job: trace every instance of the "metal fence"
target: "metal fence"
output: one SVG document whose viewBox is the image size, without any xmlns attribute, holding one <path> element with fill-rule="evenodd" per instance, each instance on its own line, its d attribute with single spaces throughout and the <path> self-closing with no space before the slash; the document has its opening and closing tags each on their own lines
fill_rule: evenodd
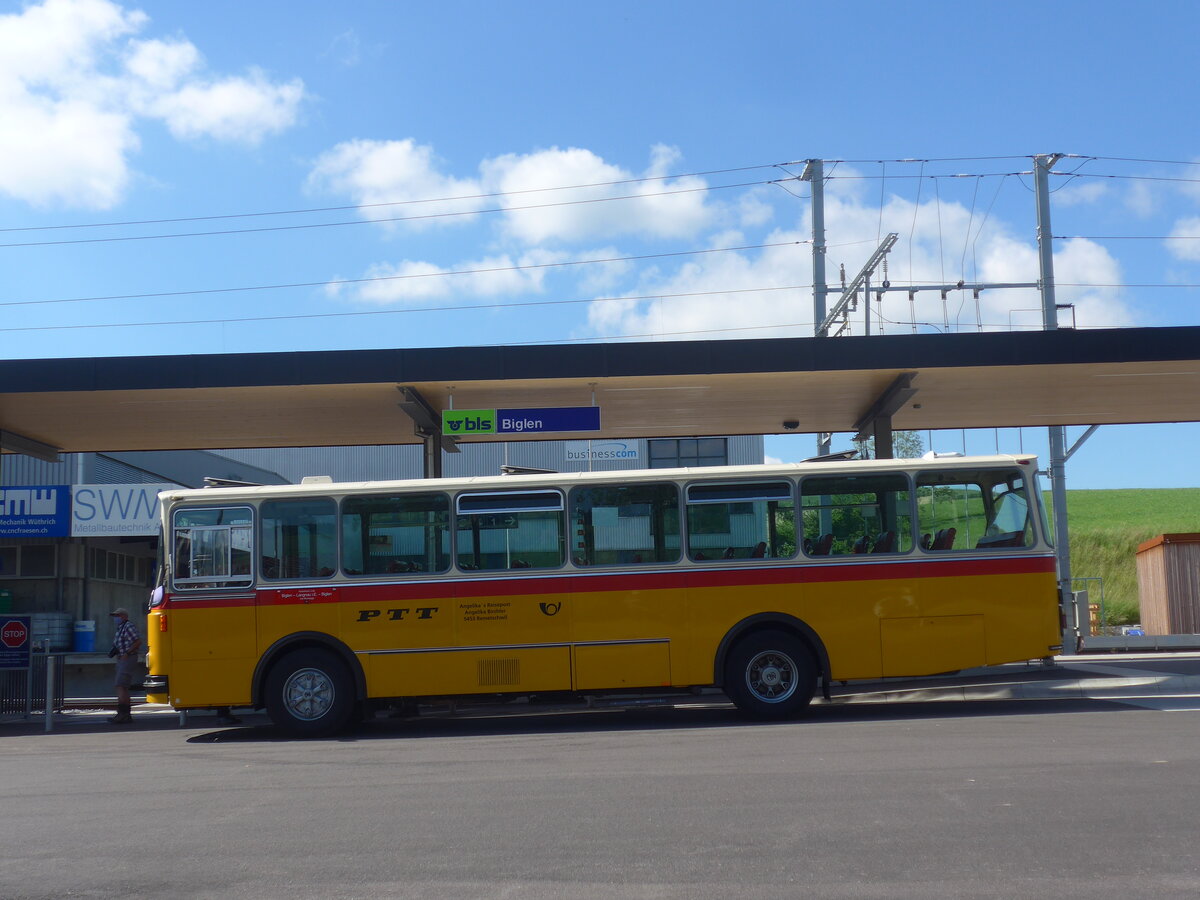
<svg viewBox="0 0 1200 900">
<path fill-rule="evenodd" d="M 31 670 L 0 670 L 0 715 L 23 715 L 29 712 L 44 712 L 46 708 L 46 690 L 47 654 L 34 653 L 32 658 Z M 58 654 L 49 654 L 50 665 L 54 667 L 54 691 L 52 711 L 62 710 L 65 705 L 65 656 Z"/>
</svg>

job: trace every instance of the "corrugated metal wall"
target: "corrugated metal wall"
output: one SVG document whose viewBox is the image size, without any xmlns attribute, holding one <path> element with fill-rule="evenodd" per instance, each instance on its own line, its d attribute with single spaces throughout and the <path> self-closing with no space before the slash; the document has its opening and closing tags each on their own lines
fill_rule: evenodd
<svg viewBox="0 0 1200 900">
<path fill-rule="evenodd" d="M 297 483 L 306 475 L 328 475 L 335 481 L 362 481 L 419 478 L 422 473 L 422 449 L 416 445 L 377 447 L 342 447 L 221 450 L 221 454 L 248 464 L 277 472 L 290 482 Z M 558 471 L 588 471 L 588 462 L 567 461 L 565 447 L 587 442 L 527 441 L 517 442 L 463 444 L 460 453 L 443 455 L 444 474 L 449 477 L 498 474 L 504 464 Z M 762 463 L 764 458 L 763 436 L 729 436 L 727 445 L 728 461 L 732 465 Z M 638 459 L 594 461 L 589 468 L 594 471 L 613 471 L 649 467 L 647 440 L 630 439 L 623 442 L 639 452 Z"/>
<path fill-rule="evenodd" d="M 422 477 L 422 449 L 416 445 L 399 446 L 241 449 L 202 454 L 206 457 L 221 456 L 279 474 L 290 483 L 297 483 L 306 475 L 329 475 L 336 481 L 387 480 Z M 462 445 L 460 454 L 443 454 L 444 473 L 449 477 L 498 474 L 503 464 L 560 471 L 613 471 L 648 467 L 647 440 L 631 439 L 621 442 L 638 451 L 637 459 L 581 462 L 567 460 L 567 446 L 586 446 L 586 441 L 512 442 Z M 119 484 L 151 483 L 170 479 L 101 454 L 65 454 L 59 463 L 47 463 L 22 455 L 4 455 L 0 462 L 0 485 L 39 485 L 80 483 Z M 762 463 L 764 456 L 762 436 L 734 436 L 727 438 L 728 460 L 730 465 Z"/>
<path fill-rule="evenodd" d="M 49 463 L 27 456 L 12 454 L 4 454 L 0 459 L 0 484 L 13 486 L 26 485 L 46 485 L 69 484 L 73 482 L 80 454 L 71 454 L 63 455 L 59 463 Z"/>
</svg>

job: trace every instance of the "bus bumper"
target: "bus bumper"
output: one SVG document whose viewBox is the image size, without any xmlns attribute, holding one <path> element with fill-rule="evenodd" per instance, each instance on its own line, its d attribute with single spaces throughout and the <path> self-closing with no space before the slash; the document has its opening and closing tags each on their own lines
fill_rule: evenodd
<svg viewBox="0 0 1200 900">
<path fill-rule="evenodd" d="M 167 676 L 161 675 L 147 675 L 143 681 L 143 686 L 147 696 L 147 702 L 154 703 L 168 703 L 168 680 Z"/>
</svg>

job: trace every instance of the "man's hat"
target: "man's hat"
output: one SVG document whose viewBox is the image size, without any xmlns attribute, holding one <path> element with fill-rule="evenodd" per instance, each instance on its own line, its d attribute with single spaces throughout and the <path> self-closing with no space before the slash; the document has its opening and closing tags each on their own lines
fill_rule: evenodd
<svg viewBox="0 0 1200 900">
<path fill-rule="evenodd" d="M 129 613 L 125 608 L 116 608 L 109 614 L 112 616 L 124 616 L 128 619 Z"/>
</svg>

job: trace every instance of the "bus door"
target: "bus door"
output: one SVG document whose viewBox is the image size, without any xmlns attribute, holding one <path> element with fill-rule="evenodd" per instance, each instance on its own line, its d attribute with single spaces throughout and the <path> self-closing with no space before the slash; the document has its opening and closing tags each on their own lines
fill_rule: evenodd
<svg viewBox="0 0 1200 900">
<path fill-rule="evenodd" d="M 169 687 L 172 702 L 184 706 L 217 697 L 217 702 L 236 703 L 249 702 L 249 676 L 258 655 L 255 645 L 255 604 L 253 586 L 253 514 L 250 507 L 182 507 L 174 510 L 171 517 L 172 563 L 170 601 L 165 611 L 166 627 L 158 641 L 169 640 L 171 665 Z"/>
<path fill-rule="evenodd" d="M 806 620 L 821 634 L 832 662 L 834 678 L 870 678 L 908 673 L 910 659 L 924 657 L 936 644 L 923 625 L 921 562 L 915 553 L 911 484 L 904 473 L 869 473 L 807 477 L 801 483 L 803 550 L 813 563 L 805 572 Z"/>
<path fill-rule="evenodd" d="M 262 651 L 281 638 L 300 632 L 312 632 L 340 636 L 338 605 L 340 590 L 332 580 L 337 570 L 337 508 L 333 498 L 318 497 L 264 501 L 259 508 L 259 529 L 260 577 L 257 597 L 259 646 Z"/>
<path fill-rule="evenodd" d="M 567 601 L 571 610 L 574 689 L 582 691 L 668 686 L 684 678 L 673 679 L 672 664 L 683 665 L 673 656 L 672 643 L 688 628 L 684 585 L 678 575 L 667 575 L 655 570 L 680 558 L 679 490 L 673 483 L 635 483 L 631 484 L 582 486 L 571 490 L 568 512 L 570 557 L 578 573 L 572 579 L 573 590 Z"/>
<path fill-rule="evenodd" d="M 457 649 L 438 665 L 451 693 L 514 693 L 564 691 L 572 688 L 571 671 L 569 580 L 560 573 L 566 558 L 565 516 L 562 492 L 542 489 L 529 491 L 463 493 L 454 499 L 458 578 L 453 613 Z"/>
</svg>

